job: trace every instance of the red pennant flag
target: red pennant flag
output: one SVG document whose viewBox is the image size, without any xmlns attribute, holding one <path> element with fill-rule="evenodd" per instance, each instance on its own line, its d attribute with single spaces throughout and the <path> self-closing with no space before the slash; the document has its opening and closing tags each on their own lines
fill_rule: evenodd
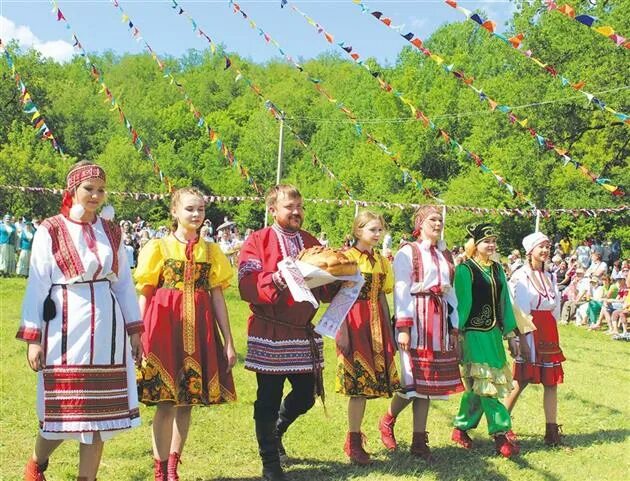
<svg viewBox="0 0 630 481">
<path fill-rule="evenodd" d="M 456 8 L 457 6 L 457 2 L 453 0 L 446 0 L 446 3 L 453 8 Z"/>
<path fill-rule="evenodd" d="M 383 23 L 388 26 L 392 25 L 391 24 L 391 19 L 386 17 L 381 19 L 382 23 Z"/>
<path fill-rule="evenodd" d="M 415 47 L 419 49 L 421 48 L 423 44 L 422 40 L 418 38 L 414 38 L 410 43 L 415 46 Z"/>
<path fill-rule="evenodd" d="M 360 58 L 359 54 L 355 53 L 351 53 L 350 56 L 356 61 Z"/>
<path fill-rule="evenodd" d="M 496 27 L 496 23 L 494 21 L 490 20 L 486 20 L 482 25 L 482 27 L 491 33 L 494 33 Z"/>
</svg>

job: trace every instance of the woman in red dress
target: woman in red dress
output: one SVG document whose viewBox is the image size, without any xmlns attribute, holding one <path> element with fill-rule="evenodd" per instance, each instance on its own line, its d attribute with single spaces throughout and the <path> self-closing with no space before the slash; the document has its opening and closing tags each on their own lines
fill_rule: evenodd
<svg viewBox="0 0 630 481">
<path fill-rule="evenodd" d="M 202 193 L 192 187 L 175 191 L 172 197 L 171 210 L 174 220 L 174 230 L 168 237 L 150 240 L 140 252 L 135 275 L 145 327 L 143 345 L 146 358 L 139 383 L 140 400 L 148 405 L 156 405 L 157 409 L 153 420 L 153 444 L 155 475 L 155 481 L 178 481 L 177 468 L 190 426 L 192 406 L 206 406 L 235 400 L 236 396 L 231 371 L 236 359 L 223 292 L 232 276 L 232 269 L 226 257 L 215 244 L 200 239 L 198 233 L 205 216 L 205 201 Z"/>
<path fill-rule="evenodd" d="M 390 262 L 375 250 L 385 229 L 385 223 L 382 215 L 367 211 L 363 211 L 355 218 L 352 232 L 356 242 L 354 246 L 345 252 L 346 257 L 356 261 L 365 280 L 358 299 L 352 307 L 337 336 L 337 354 L 338 358 L 336 392 L 349 396 L 348 409 L 348 422 L 349 428 L 344 448 L 345 452 L 352 462 L 359 464 L 370 464 L 369 454 L 364 450 L 361 429 L 367 399 L 383 397 L 390 398 L 400 385 L 394 359 L 395 351 L 391 332 L 389 309 L 385 295 L 392 292 L 394 280 Z"/>
</svg>

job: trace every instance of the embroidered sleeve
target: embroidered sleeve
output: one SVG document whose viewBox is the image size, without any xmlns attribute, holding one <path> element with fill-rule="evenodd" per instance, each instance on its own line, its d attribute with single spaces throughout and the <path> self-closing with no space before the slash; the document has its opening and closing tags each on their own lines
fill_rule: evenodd
<svg viewBox="0 0 630 481">
<path fill-rule="evenodd" d="M 394 297 L 396 324 L 396 328 L 407 327 L 412 327 L 416 321 L 414 316 L 415 306 L 414 300 L 410 292 L 410 287 L 413 278 L 412 273 L 412 266 L 410 248 L 406 246 L 399 250 L 394 259 L 393 270 L 395 279 L 394 290 Z"/>
<path fill-rule="evenodd" d="M 274 281 L 273 277 L 275 271 L 264 271 L 262 263 L 263 251 L 258 242 L 258 237 L 255 232 L 245 241 L 240 252 L 239 259 L 239 291 L 242 299 L 253 304 L 275 304 L 279 299 L 281 291 Z"/>
<path fill-rule="evenodd" d="M 131 272 L 125 252 L 123 243 L 119 243 L 117 252 L 118 264 L 118 273 L 116 282 L 112 282 L 111 288 L 121 309 L 125 323 L 127 332 L 129 335 L 143 332 L 144 328 Z"/>
<path fill-rule="evenodd" d="M 458 298 L 458 307 L 457 305 L 459 320 L 458 325 L 454 327 L 459 329 L 463 329 L 468 319 L 472 305 L 472 274 L 469 267 L 462 263 L 455 268 L 454 284 L 457 300 Z"/>
<path fill-rule="evenodd" d="M 52 252 L 52 241 L 46 228 L 37 229 L 33 242 L 33 248 L 30 263 L 29 273 L 23 305 L 21 323 L 16 338 L 28 342 L 40 342 L 43 324 L 43 303 L 49 292 L 52 285 L 52 273 L 54 260 Z"/>
<path fill-rule="evenodd" d="M 210 257 L 211 269 L 209 282 L 210 282 L 209 288 L 220 287 L 224 290 L 228 288 L 233 275 L 232 267 L 228 259 L 217 244 L 211 243 L 206 246 L 210 251 Z"/>
</svg>

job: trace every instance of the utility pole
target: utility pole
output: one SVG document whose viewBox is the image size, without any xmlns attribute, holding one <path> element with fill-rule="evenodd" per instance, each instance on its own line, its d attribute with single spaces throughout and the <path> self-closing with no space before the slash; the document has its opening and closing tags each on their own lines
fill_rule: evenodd
<svg viewBox="0 0 630 481">
<path fill-rule="evenodd" d="M 284 122 L 285 114 L 283 111 L 279 113 L 281 114 L 280 121 L 279 142 L 278 147 L 277 166 L 276 179 L 276 185 L 280 184 L 282 173 L 283 147 L 284 127 Z M 265 206 L 265 211 L 264 226 L 267 227 L 268 223 L 268 206 Z"/>
</svg>

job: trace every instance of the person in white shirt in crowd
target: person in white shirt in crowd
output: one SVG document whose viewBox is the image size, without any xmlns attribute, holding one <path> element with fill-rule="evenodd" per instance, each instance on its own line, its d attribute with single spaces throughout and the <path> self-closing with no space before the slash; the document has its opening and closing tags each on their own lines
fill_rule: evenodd
<svg viewBox="0 0 630 481">
<path fill-rule="evenodd" d="M 201 227 L 200 232 L 199 234 L 201 238 L 207 242 L 214 243 L 214 239 L 211 233 L 211 227 L 204 223 L 203 227 Z"/>
<path fill-rule="evenodd" d="M 607 273 L 608 265 L 600 259 L 602 258 L 601 253 L 597 252 L 593 252 L 591 255 L 591 261 L 590 265 L 586 271 L 586 276 L 592 277 L 594 276 L 598 278 Z"/>
<path fill-rule="evenodd" d="M 589 279 L 585 277 L 583 268 L 577 268 L 575 276 L 567 288 L 564 292 L 566 299 L 562 308 L 561 318 L 560 323 L 566 325 L 575 315 L 575 313 L 579 305 L 585 302 L 588 291 L 590 288 Z"/>
<path fill-rule="evenodd" d="M 560 268 L 562 261 L 562 256 L 557 254 L 552 257 L 551 273 L 556 274 L 560 269 Z"/>
<path fill-rule="evenodd" d="M 577 255 L 578 261 L 585 270 L 589 267 L 591 260 L 591 252 L 592 252 L 587 240 L 584 240 L 582 244 L 576 248 L 575 253 Z"/>
<path fill-rule="evenodd" d="M 136 265 L 135 256 L 135 250 L 133 246 L 133 241 L 130 235 L 126 235 L 124 238 L 124 249 L 127 256 L 129 266 L 132 270 Z"/>
<path fill-rule="evenodd" d="M 230 231 L 228 227 L 222 228 L 220 227 L 218 231 L 218 238 L 217 242 L 221 250 L 226 256 L 230 262 L 231 265 L 234 265 L 234 258 L 235 248 Z"/>
<path fill-rule="evenodd" d="M 588 322 L 588 310 L 589 302 L 594 299 L 599 299 L 599 295 L 601 294 L 600 287 L 601 283 L 599 277 L 594 276 L 590 276 L 588 286 L 582 293 L 580 298 L 581 304 L 576 308 L 575 315 L 575 326 L 586 326 Z"/>
</svg>

